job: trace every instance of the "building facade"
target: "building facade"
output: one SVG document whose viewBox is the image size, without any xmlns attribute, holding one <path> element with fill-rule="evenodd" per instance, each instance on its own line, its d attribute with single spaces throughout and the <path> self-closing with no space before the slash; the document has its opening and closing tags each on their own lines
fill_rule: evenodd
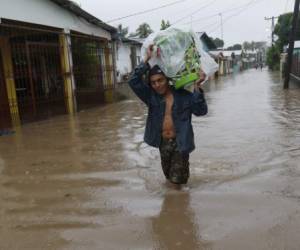
<svg viewBox="0 0 300 250">
<path fill-rule="evenodd" d="M 125 82 L 128 80 L 128 76 L 141 61 L 141 52 L 142 42 L 141 42 L 137 40 L 126 38 L 121 38 L 117 43 L 116 47 L 117 49 L 116 54 L 116 58 L 117 78 L 118 82 Z"/>
<path fill-rule="evenodd" d="M 96 105 L 104 101 L 105 91 L 114 87 L 116 74 L 113 36 L 116 32 L 115 28 L 106 24 L 91 15 L 69 0 L 11 0 L 1 4 L 0 13 L 0 123 L 0 129 L 16 126 L 24 123 L 47 118 L 59 114 L 72 114 L 77 111 Z"/>
</svg>

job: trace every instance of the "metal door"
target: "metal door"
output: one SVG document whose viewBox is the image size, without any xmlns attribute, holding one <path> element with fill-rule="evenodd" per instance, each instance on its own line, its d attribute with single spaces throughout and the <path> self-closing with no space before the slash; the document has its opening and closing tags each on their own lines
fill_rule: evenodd
<svg viewBox="0 0 300 250">
<path fill-rule="evenodd" d="M 74 76 L 76 84 L 76 91 L 77 107 L 79 111 L 83 109 L 99 105 L 99 104 L 104 102 L 104 80 L 105 76 L 104 65 L 104 49 L 100 41 L 89 38 L 77 36 L 72 35 L 72 52 L 73 62 Z"/>
<path fill-rule="evenodd" d="M 45 119 L 58 114 L 62 114 L 66 113 L 66 106 L 64 90 L 64 84 L 60 58 L 60 51 L 58 43 L 40 42 L 26 42 L 21 44 L 13 44 L 12 47 L 14 68 L 14 72 L 20 117 L 23 122 Z"/>
</svg>

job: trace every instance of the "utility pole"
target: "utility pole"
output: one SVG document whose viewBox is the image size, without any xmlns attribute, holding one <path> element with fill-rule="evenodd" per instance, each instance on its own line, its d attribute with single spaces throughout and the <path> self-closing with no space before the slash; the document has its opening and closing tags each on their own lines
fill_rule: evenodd
<svg viewBox="0 0 300 250">
<path fill-rule="evenodd" d="M 221 26 L 221 38 L 224 43 L 223 32 L 223 20 L 222 13 L 219 13 L 221 24 L 220 28 Z"/>
<path fill-rule="evenodd" d="M 279 18 L 277 17 L 279 16 L 275 17 L 273 16 L 271 17 L 265 17 L 265 20 L 272 20 L 271 33 L 271 44 L 273 47 L 274 43 L 274 35 L 275 23 L 275 19 Z"/>
<path fill-rule="evenodd" d="M 288 56 L 286 66 L 284 84 L 284 89 L 286 89 L 289 87 L 290 73 L 292 64 L 292 60 L 294 47 L 295 36 L 297 25 L 298 16 L 299 10 L 299 6 L 300 0 L 295 0 L 294 10 L 292 24 L 292 28 L 289 35 L 289 39 Z"/>
</svg>

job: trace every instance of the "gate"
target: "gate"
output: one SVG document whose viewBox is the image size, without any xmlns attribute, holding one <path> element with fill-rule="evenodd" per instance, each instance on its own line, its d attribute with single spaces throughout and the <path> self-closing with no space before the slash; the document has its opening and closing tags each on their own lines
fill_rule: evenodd
<svg viewBox="0 0 300 250">
<path fill-rule="evenodd" d="M 1 48 L 0 50 L 0 130 L 3 129 L 5 129 L 11 127 L 11 118 L 10 114 L 8 98 L 7 93 L 6 83 L 5 83 L 3 67 L 2 61 Z"/>
<path fill-rule="evenodd" d="M 49 118 L 54 115 L 66 113 L 66 108 L 64 90 L 64 85 L 60 57 L 60 50 L 58 42 L 34 42 L 30 41 L 20 42 L 16 41 L 11 43 L 12 49 L 12 54 L 15 80 L 18 103 L 21 121 L 24 122 Z"/>
<path fill-rule="evenodd" d="M 78 110 L 80 110 L 91 107 L 96 106 L 104 102 L 104 91 L 107 87 L 107 82 L 108 74 L 112 74 L 113 70 L 112 65 L 106 65 L 107 57 L 111 55 L 111 51 L 107 48 L 107 41 L 95 38 L 78 35 L 73 34 L 71 37 L 73 65 L 73 69 L 76 86 L 76 92 L 77 106 Z"/>
</svg>

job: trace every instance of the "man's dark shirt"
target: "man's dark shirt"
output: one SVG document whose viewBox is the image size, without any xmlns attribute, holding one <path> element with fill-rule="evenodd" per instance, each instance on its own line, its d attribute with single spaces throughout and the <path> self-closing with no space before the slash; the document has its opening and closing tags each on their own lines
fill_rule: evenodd
<svg viewBox="0 0 300 250">
<path fill-rule="evenodd" d="M 172 109 L 172 114 L 176 135 L 176 140 L 179 150 L 183 153 L 189 153 L 193 151 L 195 147 L 194 140 L 194 136 L 192 124 L 191 125 L 192 114 L 199 116 L 207 114 L 207 105 L 204 96 L 203 91 L 195 91 L 192 93 L 183 89 L 175 90 L 171 85 L 171 89 L 174 97 L 174 103 Z M 148 84 L 143 81 L 143 75 L 149 70 L 149 66 L 142 62 L 134 71 L 129 81 L 129 85 L 135 93 L 148 107 L 148 115 L 144 137 L 144 141 L 151 146 L 155 147 L 159 147 L 161 143 L 163 119 L 164 119 L 165 107 L 166 103 L 164 97 L 156 93 Z"/>
</svg>

